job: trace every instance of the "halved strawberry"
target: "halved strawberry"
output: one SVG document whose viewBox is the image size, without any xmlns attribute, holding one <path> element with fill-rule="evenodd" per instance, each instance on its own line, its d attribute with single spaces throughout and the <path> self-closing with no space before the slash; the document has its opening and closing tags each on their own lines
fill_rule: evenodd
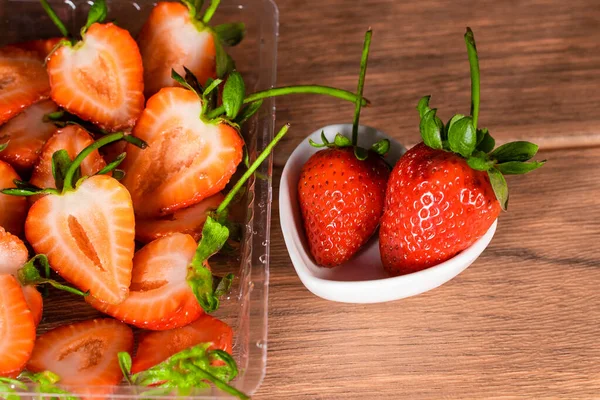
<svg viewBox="0 0 600 400">
<path fill-rule="evenodd" d="M 125 129 L 134 125 L 144 107 L 142 59 L 136 43 L 127 30 L 122 29 L 111 23 L 107 24 L 93 23 L 83 36 L 83 40 L 73 46 L 63 45 L 49 56 L 47 64 L 50 81 L 52 99 L 66 110 L 107 130 L 114 131 Z"/>
<path fill-rule="evenodd" d="M 215 124 L 202 121 L 200 117 L 202 110 L 201 100 L 195 92 L 182 88 L 164 88 L 147 101 L 147 105 L 133 131 L 134 135 L 147 142 L 149 147 L 143 151 L 129 144 L 127 148 L 128 155 L 123 165 L 126 175 L 123 182 L 130 192 L 136 213 L 142 216 L 166 215 L 195 204 L 223 190 L 241 161 L 243 153 L 243 141 L 235 128 L 223 122 Z"/>
<path fill-rule="evenodd" d="M 214 211 L 224 199 L 223 194 L 219 193 L 188 208 L 182 209 L 171 215 L 159 218 L 136 218 L 136 240 L 145 243 L 177 232 L 191 235 L 197 241 L 200 239 L 203 226 L 209 212 Z"/>
<path fill-rule="evenodd" d="M 26 171 L 33 167 L 38 158 L 42 147 L 47 140 L 56 130 L 56 126 L 51 122 L 43 122 L 43 115 L 57 111 L 58 107 L 50 100 L 45 100 L 37 103 L 29 107 L 19 115 L 10 120 L 4 125 L 0 127 L 0 144 L 8 143 L 7 147 L 0 154 L 0 159 L 6 161 L 19 171 Z"/>
<path fill-rule="evenodd" d="M 113 319 L 96 319 L 58 327 L 42 335 L 38 338 L 30 360 L 27 364 L 27 369 L 33 372 L 51 371 L 59 376 L 61 386 L 78 386 L 72 389 L 76 394 L 91 397 L 106 394 L 113 390 L 109 386 L 118 384 L 123 378 L 117 356 L 118 352 L 130 352 L 133 348 L 133 333 L 128 326 Z"/>
<path fill-rule="evenodd" d="M 78 125 L 70 125 L 59 130 L 49 138 L 42 148 L 39 159 L 34 168 L 30 181 L 31 184 L 41 188 L 55 188 L 56 186 L 52 171 L 52 157 L 54 153 L 60 150 L 66 150 L 72 160 L 85 148 L 93 143 L 93 139 L 87 131 Z M 81 171 L 83 175 L 90 176 L 96 173 L 106 166 L 104 159 L 100 155 L 97 149 L 95 150 L 84 159 L 81 165 Z M 36 201 L 40 196 L 34 196 Z"/>
<path fill-rule="evenodd" d="M 33 349 L 36 335 L 34 322 L 32 314 L 26 302 L 20 285 L 14 276 L 7 274 L 2 274 L 0 277 L 0 355 L 0 376 L 14 377 L 22 370 L 29 359 Z"/>
<path fill-rule="evenodd" d="M 176 233 L 151 242 L 135 254 L 133 262 L 132 280 L 129 295 L 123 302 L 117 305 L 111 305 L 90 297 L 85 300 L 98 310 L 129 324 L 146 329 L 157 330 L 170 329 L 186 325 L 199 317 L 203 312 L 191 289 L 186 280 L 189 265 L 195 253 L 197 245 L 194 239 L 189 235 Z"/>
<path fill-rule="evenodd" d="M 48 76 L 42 60 L 36 52 L 24 50 L 10 45 L 0 49 L 0 124 L 2 124 L 21 112 L 29 106 L 43 99 L 48 98 L 50 91 Z"/>
<path fill-rule="evenodd" d="M 117 180 L 105 175 L 97 175 L 86 179 L 73 190 L 63 190 L 62 194 L 49 194 L 39 200 L 32 206 L 26 219 L 25 228 L 26 237 L 37 254 L 46 254 L 51 266 L 65 279 L 84 291 L 89 290 L 91 295 L 108 303 L 117 304 L 128 298 L 134 248 L 134 215 L 129 193 Z"/>
<path fill-rule="evenodd" d="M 0 227 L 0 274 L 11 274 L 15 275 L 18 269 L 22 267 L 28 260 L 29 256 L 28 250 L 22 240 L 8 232 L 4 228 Z"/>
<path fill-rule="evenodd" d="M 146 370 L 164 361 L 173 355 L 181 351 L 198 344 L 211 342 L 214 344 L 208 349 L 220 349 L 225 351 L 231 353 L 232 349 L 233 332 L 231 327 L 224 322 L 205 313 L 196 321 L 184 327 L 160 332 L 149 332 L 144 334 L 140 340 L 136 356 L 133 360 L 131 373 L 137 373 Z"/>
<path fill-rule="evenodd" d="M 64 38 L 56 37 L 57 38 L 43 39 L 34 40 L 18 43 L 11 46 L 20 48 L 26 50 L 36 52 L 43 61 L 50 53 Z"/>
<path fill-rule="evenodd" d="M 178 85 L 171 77 L 171 70 L 174 69 L 183 76 L 184 66 L 195 74 L 200 83 L 204 84 L 208 78 L 216 78 L 215 49 L 214 35 L 211 30 L 193 18 L 188 8 L 179 2 L 159 2 L 152 10 L 137 39 L 143 60 L 145 93 L 148 99 L 162 88 L 176 86 Z"/>
<path fill-rule="evenodd" d="M 24 223 L 27 213 L 28 204 L 25 198 L 6 195 L 0 193 L 0 227 L 3 227 L 7 231 L 15 235 L 22 235 Z M 10 165 L 0 160 L 0 189 L 11 188 L 17 187 L 13 182 L 15 179 L 20 181 L 20 177 Z"/>
<path fill-rule="evenodd" d="M 42 318 L 43 310 L 43 299 L 41 293 L 37 290 L 35 286 L 23 286 L 22 289 L 25 300 L 32 314 L 35 326 L 37 327 Z"/>
</svg>

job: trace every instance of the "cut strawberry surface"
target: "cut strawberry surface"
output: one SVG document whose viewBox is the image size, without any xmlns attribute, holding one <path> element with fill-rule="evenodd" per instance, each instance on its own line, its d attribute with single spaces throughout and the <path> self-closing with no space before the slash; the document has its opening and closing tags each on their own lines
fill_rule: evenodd
<svg viewBox="0 0 600 400">
<path fill-rule="evenodd" d="M 201 121 L 202 102 L 194 92 L 181 88 L 164 88 L 148 100 L 147 106 L 134 129 L 133 134 L 148 143 L 149 147 L 143 151 L 129 144 L 127 150 L 128 155 L 122 167 L 126 173 L 123 183 L 131 193 L 136 214 L 146 217 L 170 214 L 179 209 L 191 206 L 223 190 L 241 161 L 243 153 L 243 142 L 236 129 L 224 123 L 213 124 Z"/>
<path fill-rule="evenodd" d="M 40 322 L 42 318 L 43 310 L 43 299 L 41 293 L 33 286 L 25 286 L 22 287 L 24 298 L 31 312 L 35 326 L 37 327 Z"/>
<path fill-rule="evenodd" d="M 105 175 L 98 175 L 86 179 L 73 191 L 68 191 L 60 195 L 48 195 L 37 201 L 31 208 L 26 220 L 25 229 L 26 236 L 31 245 L 38 254 L 46 254 L 52 267 L 65 279 L 84 291 L 90 291 L 91 295 L 103 301 L 114 304 L 120 303 L 128 297 L 134 248 L 134 216 L 129 193 L 118 181 Z"/>
<path fill-rule="evenodd" d="M 56 186 L 52 171 L 52 157 L 54 153 L 60 150 L 66 150 L 72 160 L 85 148 L 93 143 L 91 135 L 84 129 L 77 125 L 70 125 L 59 130 L 49 138 L 42 148 L 39 158 L 31 176 L 30 183 L 41 188 L 55 188 Z M 98 150 L 94 150 L 91 154 L 86 157 L 81 164 L 81 171 L 83 175 L 88 176 L 94 175 L 107 165 Z"/>
<path fill-rule="evenodd" d="M 10 274 L 15 275 L 18 269 L 22 267 L 28 260 L 29 255 L 26 247 L 22 240 L 8 232 L 4 228 L 0 227 L 0 274 Z"/>
<path fill-rule="evenodd" d="M 184 66 L 194 73 L 202 85 L 208 78 L 216 78 L 215 50 L 214 35 L 212 31 L 193 19 L 187 7 L 177 2 L 159 2 L 153 9 L 139 35 L 137 40 L 143 60 L 145 93 L 148 99 L 162 88 L 176 86 L 178 84 L 171 78 L 171 70 L 175 69 L 180 74 L 184 74 Z"/>
<path fill-rule="evenodd" d="M 24 223 L 27 213 L 28 204 L 25 198 L 11 196 L 0 193 L 0 227 L 3 227 L 7 231 L 15 235 L 22 235 Z M 19 176 L 13 168 L 8 164 L 0 160 L 0 189 L 11 188 L 15 188 L 14 180 L 20 180 Z"/>
<path fill-rule="evenodd" d="M 43 120 L 44 115 L 58 110 L 56 104 L 50 100 L 46 100 L 37 103 L 29 107 L 19 115 L 10 120 L 0 128 L 0 144 L 4 144 L 8 143 L 6 148 L 0 154 L 0 160 L 6 161 L 19 171 L 26 171 L 33 167 L 38 158 L 42 147 L 47 140 L 57 129 L 54 124 Z"/>
<path fill-rule="evenodd" d="M 159 332 L 151 332 L 147 333 L 141 338 L 136 356 L 133 360 L 131 373 L 137 373 L 148 369 L 162 362 L 177 353 L 181 351 L 201 343 L 213 343 L 208 349 L 219 349 L 231 353 L 232 347 L 233 332 L 231 327 L 224 322 L 205 313 L 196 321 L 191 324 L 181 328 Z"/>
<path fill-rule="evenodd" d="M 34 319 L 25 299 L 20 285 L 14 276 L 3 273 L 0 277 L 0 355 L 0 376 L 14 377 L 22 370 L 29 359 L 33 349 L 36 335 L 35 328 Z"/>
<path fill-rule="evenodd" d="M 187 282 L 188 266 L 194 256 L 197 245 L 194 239 L 189 235 L 176 233 L 152 242 L 136 253 L 133 262 L 132 280 L 129 295 L 123 302 L 117 305 L 110 305 L 93 298 L 85 298 L 89 303 L 98 310 L 129 324 L 146 329 L 157 330 L 170 329 L 183 326 L 195 320 L 202 314 L 202 310 Z"/>
<path fill-rule="evenodd" d="M 85 34 L 82 41 L 72 46 L 64 45 L 59 48 L 49 57 L 47 65 L 51 88 L 51 97 L 58 104 L 70 112 L 107 130 L 114 131 L 125 129 L 134 125 L 144 107 L 142 59 L 136 44 L 129 32 L 111 23 L 107 24 L 96 23 L 91 25 Z"/>
<path fill-rule="evenodd" d="M 160 218 L 136 218 L 136 240 L 145 243 L 175 233 L 189 234 L 197 241 L 200 239 L 203 226 L 209 212 L 214 211 L 224 199 L 223 194 L 219 193 L 208 198 L 193 206 L 178 211 L 171 215 Z"/>
<path fill-rule="evenodd" d="M 50 90 L 48 75 L 41 59 L 36 52 L 25 50 L 10 46 L 0 48 L 0 124 L 2 124 L 21 112 L 29 106 L 49 96 Z"/>
<path fill-rule="evenodd" d="M 129 327 L 124 324 L 112 319 L 96 319 L 73 324 L 61 326 L 42 335 L 38 338 L 30 360 L 27 364 L 27 369 L 33 372 L 51 371 L 60 377 L 60 385 L 65 386 L 82 386 L 74 390 L 80 395 L 97 395 L 106 392 L 106 388 L 97 388 L 93 386 L 116 385 L 121 381 L 123 376 L 119 366 L 117 354 L 124 351 L 129 352 L 133 349 L 133 333 Z"/>
</svg>

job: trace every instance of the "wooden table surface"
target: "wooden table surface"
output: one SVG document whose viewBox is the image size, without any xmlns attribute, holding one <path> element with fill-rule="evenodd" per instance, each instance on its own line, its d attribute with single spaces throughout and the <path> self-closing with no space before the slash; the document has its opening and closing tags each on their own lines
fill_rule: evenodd
<svg viewBox="0 0 600 400">
<path fill-rule="evenodd" d="M 339 0 L 277 0 L 280 11 L 278 84 L 319 83 L 355 90 L 364 30 L 372 25 L 374 33 L 365 93 L 374 106 L 364 111 L 361 122 L 383 130 L 409 146 L 419 140 L 418 117 L 414 108 L 421 95 L 432 94 L 432 106 L 439 108 L 444 120 L 455 113 L 469 111 L 469 69 L 462 35 L 467 24 L 475 31 L 482 69 L 482 107 L 479 125 L 487 126 L 500 143 L 525 137 L 541 145 L 540 159 L 549 159 L 545 167 L 528 176 L 509 178 L 511 200 L 510 211 L 501 215 L 497 232 L 490 246 L 470 268 L 444 286 L 417 297 L 384 304 L 352 305 L 329 302 L 310 294 L 295 273 L 282 238 L 277 204 L 278 180 L 288 155 L 305 136 L 324 125 L 351 121 L 353 107 L 335 100 L 294 97 L 278 100 L 277 123 L 292 122 L 291 131 L 276 153 L 272 234 L 268 366 L 267 375 L 255 399 L 542 398 L 600 398 L 600 131 L 600 5 L 597 0 L 461 1 L 425 0 L 420 1 L 366 0 L 359 2 Z"/>
</svg>

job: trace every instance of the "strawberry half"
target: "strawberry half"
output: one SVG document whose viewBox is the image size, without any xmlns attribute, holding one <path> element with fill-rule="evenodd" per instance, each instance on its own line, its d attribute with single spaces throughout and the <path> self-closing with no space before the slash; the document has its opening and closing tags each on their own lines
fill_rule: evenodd
<svg viewBox="0 0 600 400">
<path fill-rule="evenodd" d="M 70 158 L 73 159 L 83 150 L 94 142 L 90 134 L 84 129 L 77 125 L 69 125 L 64 128 L 60 129 L 49 138 L 42 148 L 38 161 L 35 166 L 29 183 L 41 188 L 56 188 L 55 182 L 52 172 L 52 157 L 54 153 L 60 150 L 66 150 Z M 92 176 L 106 166 L 104 159 L 100 155 L 98 150 L 94 150 L 81 162 L 81 171 L 84 176 Z M 33 196 L 36 200 L 40 196 Z"/>
<path fill-rule="evenodd" d="M 187 282 L 188 266 L 194 256 L 197 245 L 194 239 L 189 235 L 177 233 L 152 241 L 134 255 L 132 277 L 129 295 L 123 302 L 117 305 L 109 305 L 91 297 L 85 298 L 93 307 L 124 322 L 144 329 L 159 330 L 170 329 L 186 325 L 199 317 L 203 312 Z"/>
<path fill-rule="evenodd" d="M 0 125 L 7 121 L 24 110 L 27 107 L 41 100 L 48 98 L 50 90 L 48 75 L 42 61 L 37 52 L 20 49 L 16 47 L 8 46 L 0 49 Z"/>
<path fill-rule="evenodd" d="M 31 286 L 27 285 L 22 287 L 24 298 L 31 312 L 35 326 L 38 326 L 42 318 L 43 312 L 43 299 L 41 294 L 35 286 Z"/>
<path fill-rule="evenodd" d="M 86 24 L 81 31 L 82 40 L 78 42 L 72 39 L 66 40 L 48 57 L 47 66 L 51 90 L 50 95 L 55 102 L 68 111 L 109 131 L 123 130 L 132 127 L 138 118 L 144 106 L 142 60 L 136 43 L 127 30 L 121 28 L 111 23 L 101 24 L 107 14 L 106 4 L 102 0 L 93 3 Z M 62 33 L 68 37 L 68 31 L 47 2 L 43 0 L 43 6 Z"/>
<path fill-rule="evenodd" d="M 130 352 L 133 348 L 133 333 L 127 325 L 111 319 L 96 319 L 58 327 L 40 336 L 37 340 L 31 358 L 27 364 L 27 369 L 33 372 L 51 371 L 59 376 L 61 386 L 78 386 L 72 390 L 77 394 L 94 398 L 99 395 L 109 393 L 113 390 L 109 386 L 118 384 L 123 378 L 117 356 L 119 352 Z"/>
<path fill-rule="evenodd" d="M 218 193 L 188 208 L 182 209 L 171 215 L 159 218 L 136 218 L 136 240 L 145 243 L 175 233 L 190 234 L 196 241 L 200 240 L 202 230 L 208 214 L 216 209 L 225 197 L 220 193 Z"/>
<path fill-rule="evenodd" d="M 201 83 L 206 82 L 208 78 L 216 78 L 215 49 L 215 41 L 213 32 L 197 21 L 188 8 L 179 2 L 159 2 L 152 10 L 137 39 L 143 60 L 145 93 L 148 99 L 162 88 L 176 86 L 178 84 L 171 78 L 171 70 L 175 69 L 180 74 L 184 74 L 184 66 L 193 72 Z"/>
<path fill-rule="evenodd" d="M 50 122 L 44 122 L 44 115 L 57 111 L 58 107 L 50 100 L 45 100 L 37 103 L 29 107 L 19 115 L 10 120 L 0 128 L 0 145 L 7 142 L 7 147 L 0 154 L 0 160 L 4 160 L 20 171 L 26 171 L 32 168 L 39 157 L 39 154 L 43 145 L 56 130 L 56 126 Z"/>
<path fill-rule="evenodd" d="M 232 349 L 233 331 L 229 325 L 222 321 L 205 313 L 199 319 L 187 326 L 166 331 L 145 333 L 142 337 L 139 343 L 136 355 L 133 359 L 131 373 L 137 373 L 146 370 L 164 361 L 173 355 L 181 351 L 201 343 L 212 343 L 208 350 L 219 349 L 231 353 Z"/>
<path fill-rule="evenodd" d="M 0 277 L 0 355 L 0 376 L 11 377 L 15 377 L 22 370 L 29 359 L 33 349 L 36 335 L 34 320 L 31 312 L 26 301 L 19 283 L 13 275 L 3 274 Z"/>
<path fill-rule="evenodd" d="M 0 193 L 0 227 L 3 227 L 7 231 L 15 235 L 20 235 L 22 234 L 28 206 L 27 201 L 25 198 L 11 196 Z M 10 165 L 0 160 L 0 189 L 12 188 L 16 187 L 13 181 L 16 180 L 20 180 L 20 177 Z"/>
<path fill-rule="evenodd" d="M 22 240 L 8 232 L 4 228 L 0 227 L 0 274 L 10 274 L 15 275 L 18 269 L 22 267 L 27 262 L 29 257 L 29 253 L 25 245 Z"/>
<path fill-rule="evenodd" d="M 127 147 L 127 157 L 122 167 L 126 173 L 123 183 L 130 192 L 136 213 L 144 217 L 166 215 L 195 204 L 218 193 L 225 188 L 242 159 L 243 151 L 243 142 L 237 130 L 224 122 L 216 123 L 205 122 L 201 119 L 203 104 L 198 95 L 192 91 L 182 88 L 165 88 L 149 99 L 147 105 L 134 129 L 133 134 L 148 143 L 149 147 L 143 151 L 131 145 Z"/>
</svg>

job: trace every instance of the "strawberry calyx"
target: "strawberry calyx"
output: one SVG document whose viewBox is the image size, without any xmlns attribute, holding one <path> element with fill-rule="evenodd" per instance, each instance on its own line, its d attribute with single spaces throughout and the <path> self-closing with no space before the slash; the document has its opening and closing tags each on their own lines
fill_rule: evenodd
<svg viewBox="0 0 600 400">
<path fill-rule="evenodd" d="M 92 123 L 81 118 L 63 109 L 59 109 L 59 110 L 51 113 L 45 114 L 43 118 L 43 122 L 51 122 L 58 128 L 64 128 L 71 125 L 78 125 L 90 134 L 102 136 L 108 134 L 109 132 L 97 126 Z"/>
<path fill-rule="evenodd" d="M 272 151 L 275 146 L 285 135 L 289 128 L 289 123 L 283 127 L 271 142 L 266 147 L 229 192 L 215 211 L 208 215 L 203 227 L 202 236 L 192 260 L 188 268 L 187 281 L 200 305 L 207 313 L 213 312 L 219 307 L 220 297 L 228 293 L 233 279 L 233 274 L 229 274 L 222 278 L 213 275 L 207 264 L 208 259 L 221 250 L 229 238 L 230 232 L 227 221 L 227 208 L 248 180 Z"/>
<path fill-rule="evenodd" d="M 42 6 L 54 24 L 65 38 L 66 39 L 60 41 L 49 54 L 50 55 L 58 48 L 65 45 L 74 46 L 79 42 L 79 39 L 75 38 L 68 30 L 65 25 L 50 5 L 47 0 L 40 0 Z M 83 38 L 89 27 L 95 23 L 102 23 L 106 19 L 108 11 L 105 0 L 95 0 L 92 4 L 88 13 L 86 24 L 80 29 L 80 36 Z"/>
<path fill-rule="evenodd" d="M 83 292 L 70 286 L 62 284 L 50 278 L 50 266 L 47 257 L 43 254 L 38 254 L 32 258 L 17 271 L 17 278 L 23 286 L 31 285 L 35 286 L 47 284 L 57 289 L 61 290 L 84 297 L 88 296 L 90 292 Z M 42 277 L 36 265 L 36 262 L 40 264 L 44 271 L 46 277 Z M 46 296 L 47 294 L 47 287 L 46 289 Z"/>
<path fill-rule="evenodd" d="M 494 192 L 503 210 L 507 210 L 508 200 L 508 188 L 504 175 L 528 173 L 542 166 L 546 161 L 528 161 L 535 156 L 538 150 L 538 145 L 525 141 L 518 141 L 505 144 L 495 149 L 495 141 L 487 128 L 478 128 L 480 101 L 480 73 L 478 56 L 473 31 L 467 27 L 464 37 L 466 45 L 470 67 L 471 85 L 471 110 L 469 116 L 458 114 L 453 116 L 445 125 L 437 115 L 437 109 L 428 107 L 431 96 L 425 96 L 419 100 L 417 108 L 420 118 L 419 128 L 424 144 L 431 148 L 452 152 L 464 158 L 472 169 L 487 172 Z"/>
<path fill-rule="evenodd" d="M 0 144 L 0 152 L 1 152 L 7 148 L 9 144 L 10 140 L 4 143 Z M 1 137 L 0 139 L 2 139 Z"/>
<path fill-rule="evenodd" d="M 22 383 L 23 380 L 31 382 L 38 385 L 36 389 L 39 393 L 50 394 L 54 394 L 63 395 L 59 398 L 67 400 L 79 400 L 79 397 L 75 396 L 69 392 L 56 386 L 56 383 L 60 382 L 60 377 L 56 374 L 50 371 L 45 371 L 37 373 L 33 373 L 28 371 L 23 371 L 18 377 L 18 382 Z"/>
<path fill-rule="evenodd" d="M 175 390 L 181 395 L 187 395 L 192 388 L 208 388 L 210 382 L 223 391 L 240 399 L 249 399 L 248 395 L 227 384 L 238 375 L 238 369 L 235 361 L 231 355 L 220 349 L 208 350 L 214 343 L 201 343 L 177 353 L 166 360 L 146 370 L 131 375 L 132 362 L 131 355 L 126 352 L 118 353 L 119 364 L 126 381 L 132 385 L 143 386 L 151 386 L 155 388 L 142 394 L 149 395 L 169 394 Z"/>
</svg>

